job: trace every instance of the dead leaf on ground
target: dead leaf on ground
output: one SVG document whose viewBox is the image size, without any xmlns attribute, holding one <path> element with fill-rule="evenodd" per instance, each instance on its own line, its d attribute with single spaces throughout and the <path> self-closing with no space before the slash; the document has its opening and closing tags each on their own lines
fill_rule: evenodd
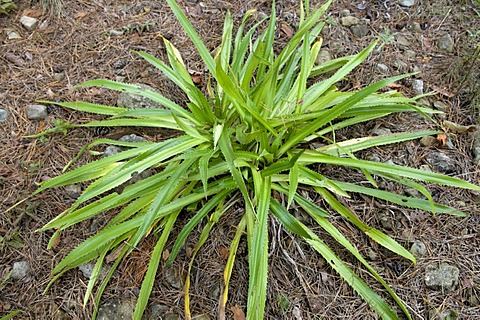
<svg viewBox="0 0 480 320">
<path fill-rule="evenodd" d="M 294 32 L 294 31 L 287 23 L 283 22 L 282 21 L 280 28 L 289 38 L 293 36 Z"/>
<path fill-rule="evenodd" d="M 164 261 L 168 260 L 169 256 L 170 258 L 170 253 L 168 249 L 165 249 L 162 254 L 162 260 Z"/>
<path fill-rule="evenodd" d="M 88 13 L 84 11 L 82 11 L 78 12 L 75 16 L 75 19 L 80 20 L 84 18 Z"/>
<path fill-rule="evenodd" d="M 219 253 L 222 260 L 227 260 L 229 255 L 229 249 L 225 247 L 222 246 L 221 248 L 220 246 Z"/>
<path fill-rule="evenodd" d="M 201 86 L 202 84 L 202 80 L 201 73 L 197 71 L 190 69 L 188 69 L 188 71 L 194 84 L 197 86 Z"/>
<path fill-rule="evenodd" d="M 14 54 L 10 53 L 5 53 L 4 58 L 5 56 L 5 59 L 17 66 L 20 67 L 24 65 L 25 63 L 25 61 L 20 57 Z"/>
<path fill-rule="evenodd" d="M 237 320 L 245 320 L 246 318 L 244 311 L 237 305 L 234 306 L 230 308 L 232 309 L 229 309 L 233 312 L 234 316 L 234 319 Z"/>
<path fill-rule="evenodd" d="M 444 121 L 443 122 L 443 129 L 452 133 L 461 134 L 469 132 L 473 132 L 477 129 L 476 125 L 472 125 L 466 126 L 457 124 L 453 122 L 446 120 Z"/>
<path fill-rule="evenodd" d="M 431 86 L 433 90 L 447 97 L 451 98 L 455 96 L 456 95 L 450 92 L 444 88 L 438 87 L 440 86 L 434 85 L 432 84 Z"/>
</svg>

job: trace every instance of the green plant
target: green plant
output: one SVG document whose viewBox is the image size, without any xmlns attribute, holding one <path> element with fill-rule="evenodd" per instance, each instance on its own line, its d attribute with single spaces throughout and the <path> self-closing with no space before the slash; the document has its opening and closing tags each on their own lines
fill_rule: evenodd
<svg viewBox="0 0 480 320">
<path fill-rule="evenodd" d="M 14 0 L 0 0 L 0 14 L 7 14 L 15 10 L 17 7 L 13 1 Z"/>
<path fill-rule="evenodd" d="M 101 295 L 117 266 L 147 235 L 157 237 L 137 302 L 134 319 L 140 319 L 148 302 L 162 254 L 179 214 L 191 214 L 190 219 L 176 238 L 167 262 L 172 262 L 192 230 L 204 222 L 203 231 L 193 253 L 185 283 L 185 314 L 190 319 L 190 271 L 195 257 L 217 221 L 241 198 L 245 210 L 238 222 L 236 235 L 232 240 L 225 269 L 221 313 L 225 312 L 230 278 L 239 243 L 245 234 L 248 246 L 249 280 L 247 319 L 262 319 L 264 315 L 268 266 L 268 220 L 274 217 L 288 230 L 310 244 L 351 287 L 384 319 L 398 319 L 394 310 L 339 258 L 319 236 L 288 211 L 293 201 L 336 240 L 354 255 L 391 296 L 410 320 L 410 314 L 399 297 L 330 221 L 331 212 L 341 215 L 379 244 L 415 263 L 415 258 L 403 247 L 383 232 L 367 225 L 337 199 L 353 193 L 365 194 L 398 205 L 439 213 L 462 215 L 460 211 L 434 202 L 421 181 L 475 190 L 479 187 L 459 179 L 416 169 L 358 159 L 354 153 L 360 150 L 410 140 L 438 133 L 434 131 L 409 132 L 341 141 L 335 141 L 334 131 L 397 112 L 420 112 L 426 115 L 436 112 L 416 104 L 417 98 L 407 98 L 396 92 L 377 92 L 389 84 L 410 75 L 395 76 L 373 83 L 358 91 L 342 93 L 334 86 L 367 58 L 378 42 L 374 42 L 358 54 L 333 60 L 316 67 L 315 62 L 322 43 L 318 37 L 324 24 L 320 19 L 332 1 L 311 12 L 307 0 L 302 5 L 298 31 L 278 54 L 273 50 L 276 17 L 273 3 L 269 22 L 264 31 L 253 38 L 263 21 L 246 28 L 251 11 L 247 13 L 235 36 L 231 14 L 226 15 L 221 43 L 213 57 L 176 2 L 167 0 L 173 12 L 198 50 L 212 77 L 205 95 L 195 86 L 178 50 L 165 38 L 169 65 L 143 51 L 138 54 L 161 71 L 185 92 L 189 100 L 184 108 L 155 92 L 134 85 L 105 80 L 88 81 L 76 87 L 96 86 L 140 95 L 162 104 L 166 109 L 128 109 L 85 102 L 56 103 L 65 108 L 109 116 L 108 119 L 81 124 L 63 125 L 61 129 L 73 127 L 143 126 L 175 129 L 179 136 L 164 141 L 131 143 L 100 138 L 86 146 L 73 161 L 83 152 L 101 144 L 108 144 L 126 147 L 124 151 L 92 162 L 43 182 L 34 195 L 47 189 L 85 182 L 90 184 L 71 207 L 44 226 L 41 230 L 55 229 L 49 247 L 69 227 L 109 210 L 116 213 L 106 227 L 71 251 L 53 270 L 50 285 L 67 271 L 95 259 L 96 263 L 83 302 L 87 303 L 108 255 L 114 259 L 109 272 L 98 288 L 95 305 L 99 305 Z M 319 164 L 329 166 L 342 166 L 361 171 L 370 185 L 356 184 L 330 178 L 312 168 Z M 428 200 L 412 198 L 377 189 L 377 179 L 390 180 L 419 190 Z M 146 170 L 155 172 L 149 177 L 126 186 L 119 194 L 115 188 L 126 183 L 133 176 Z M 317 193 L 331 209 L 323 208 L 307 199 L 299 189 Z M 314 150 L 310 150 L 310 140 L 321 139 L 326 145 Z"/>
</svg>

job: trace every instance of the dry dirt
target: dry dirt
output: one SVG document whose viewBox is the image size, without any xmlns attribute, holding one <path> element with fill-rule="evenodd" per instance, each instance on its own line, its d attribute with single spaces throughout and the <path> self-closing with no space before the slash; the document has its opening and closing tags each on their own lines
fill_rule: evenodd
<svg viewBox="0 0 480 320">
<path fill-rule="evenodd" d="M 81 100 L 111 104 L 116 102 L 116 93 L 93 89 L 73 90 L 74 85 L 90 79 L 123 77 L 124 81 L 149 84 L 181 104 L 183 95 L 131 51 L 143 50 L 165 60 L 161 36 L 169 38 L 181 51 L 191 69 L 205 70 L 198 56 L 164 1 L 76 0 L 64 2 L 64 6 L 46 10 L 36 1 L 16 1 L 20 7 L 15 13 L 0 16 L 0 107 L 9 111 L 9 118 L 0 127 L 0 317 L 16 309 L 22 310 L 17 319 L 89 319 L 93 306 L 81 307 L 87 283 L 80 271 L 70 271 L 43 294 L 51 269 L 69 250 L 92 233 L 92 223 L 101 224 L 102 220 L 82 224 L 66 232 L 54 251 L 46 251 L 51 232 L 34 232 L 66 208 L 74 201 L 62 190 L 48 191 L 5 214 L 6 209 L 31 193 L 42 179 L 59 174 L 63 167 L 83 145 L 93 140 L 98 132 L 74 130 L 65 135 L 59 134 L 40 140 L 21 138 L 53 126 L 53 118 L 82 123 L 91 116 L 51 106 L 46 121 L 30 121 L 25 116 L 26 106 L 38 100 L 68 101 Z M 338 0 L 331 6 L 323 34 L 325 46 L 334 57 L 357 52 L 379 36 L 386 40 L 385 47 L 345 80 L 342 89 L 357 88 L 383 76 L 411 71 L 416 65 L 428 91 L 439 91 L 429 99 L 447 104 L 446 119 L 465 125 L 477 124 L 480 96 L 478 47 L 480 42 L 480 5 L 478 0 L 440 1 L 418 0 L 411 9 L 401 8 L 396 1 L 354 1 Z M 338 219 L 334 222 L 364 254 L 373 249 L 378 257 L 371 256 L 373 265 L 406 303 L 415 319 L 429 319 L 429 309 L 455 310 L 461 319 L 480 319 L 480 306 L 471 298 L 480 293 L 480 215 L 478 194 L 436 187 L 431 190 L 438 201 L 458 207 L 469 214 L 468 218 L 429 215 L 391 207 L 400 222 L 386 232 L 408 248 L 415 239 L 426 243 L 427 253 L 415 266 L 379 248 L 349 224 Z M 377 319 L 372 311 L 308 246 L 287 234 L 272 220 L 269 284 L 267 306 L 267 319 Z M 193 315 L 205 314 L 213 318 L 217 316 L 218 291 L 223 275 L 225 249 L 236 230 L 228 218 L 219 224 L 197 259 L 194 270 L 192 294 Z M 270 1 L 252 0 L 184 0 L 179 1 L 210 49 L 219 44 L 224 14 L 229 9 L 238 24 L 246 10 L 254 8 L 269 14 Z M 145 241 L 137 251 L 125 261 L 105 292 L 105 300 L 113 297 L 127 299 L 136 297 L 152 246 L 151 241 Z M 472 134 L 451 135 L 453 149 L 444 151 L 453 157 L 457 169 L 456 176 L 478 184 L 479 168 L 472 162 Z M 455 292 L 443 293 L 427 289 L 424 282 L 425 266 L 439 262 L 450 262 L 460 268 L 460 282 Z M 183 304 L 182 290 L 165 281 L 163 264 L 150 301 L 168 306 L 170 313 L 182 315 Z M 248 274 L 245 247 L 240 247 L 238 262 L 234 269 L 229 308 L 236 306 L 245 311 Z M 298 0 L 278 0 L 277 9 L 280 20 L 277 33 L 278 47 L 285 42 L 298 14 Z M 409 163 L 417 167 L 424 163 L 429 149 L 413 142 L 375 151 L 383 160 L 395 159 L 413 150 Z M 385 205 L 358 196 L 348 203 L 369 225 L 382 228 L 377 214 Z M 343 133 L 352 136 L 380 127 L 402 131 L 418 124 L 399 116 L 364 126 L 357 132 Z M 339 19 L 344 8 L 360 19 L 369 19 L 367 35 L 355 37 L 350 29 L 341 25 Z M 27 260 L 33 268 L 28 279 L 2 281 L 11 270 L 13 262 Z M 26 31 L 18 21 L 23 14 L 38 18 L 41 24 L 33 31 Z M 187 251 L 195 242 L 196 234 L 172 268 L 174 272 L 181 273 L 188 263 Z M 452 53 L 438 49 L 438 40 L 448 32 L 455 43 Z M 407 95 L 413 95 L 411 79 L 400 83 L 397 89 Z M 333 244 L 334 248 L 367 280 L 357 263 Z M 7 29 L 14 29 L 22 35 L 21 40 L 6 40 Z M 101 134 L 117 138 L 130 131 L 120 130 Z M 163 133 L 146 132 L 148 138 L 161 139 Z M 383 75 L 378 71 L 377 64 L 385 64 L 389 69 Z M 124 31 L 122 35 L 111 35 L 111 29 Z M 360 10 L 356 7 L 364 2 L 367 8 Z M 234 318 L 230 308 L 226 318 Z M 409 57 L 407 50 L 416 54 Z"/>
</svg>

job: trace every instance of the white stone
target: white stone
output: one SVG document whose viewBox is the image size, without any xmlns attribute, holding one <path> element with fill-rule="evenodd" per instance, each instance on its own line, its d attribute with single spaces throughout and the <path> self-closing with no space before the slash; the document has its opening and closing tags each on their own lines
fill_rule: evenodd
<svg viewBox="0 0 480 320">
<path fill-rule="evenodd" d="M 35 29 L 38 24 L 38 20 L 35 18 L 30 17 L 26 16 L 22 16 L 20 19 L 20 22 L 27 30 L 32 31 Z"/>
<path fill-rule="evenodd" d="M 7 36 L 8 40 L 17 40 L 22 38 L 18 32 L 11 30 L 9 31 L 7 31 Z"/>
<path fill-rule="evenodd" d="M 5 109 L 1 109 L 0 107 L 0 123 L 2 123 L 6 121 L 8 117 L 8 113 Z"/>
<path fill-rule="evenodd" d="M 48 115 L 47 108 L 45 105 L 29 105 L 26 110 L 27 118 L 30 120 L 44 120 L 47 116 Z"/>
<path fill-rule="evenodd" d="M 419 79 L 415 79 L 417 80 L 413 80 L 412 87 L 414 91 L 417 95 L 419 95 L 423 94 L 424 90 L 424 85 L 423 80 Z"/>
<path fill-rule="evenodd" d="M 14 262 L 11 277 L 14 279 L 19 280 L 25 278 L 28 274 L 30 270 L 30 264 L 27 262 L 29 261 L 21 260 L 23 261 Z"/>
<path fill-rule="evenodd" d="M 412 7 L 415 3 L 415 1 L 413 0 L 400 0 L 399 3 L 401 6 L 406 7 Z"/>
</svg>

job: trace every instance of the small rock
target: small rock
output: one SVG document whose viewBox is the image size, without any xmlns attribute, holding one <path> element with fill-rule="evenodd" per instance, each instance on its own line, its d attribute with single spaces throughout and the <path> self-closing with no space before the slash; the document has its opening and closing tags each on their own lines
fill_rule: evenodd
<svg viewBox="0 0 480 320">
<path fill-rule="evenodd" d="M 13 263 L 13 267 L 12 270 L 11 277 L 16 280 L 20 280 L 28 276 L 28 275 L 30 271 L 30 265 L 28 261 L 24 260 Z"/>
<path fill-rule="evenodd" d="M 379 256 L 377 252 L 375 252 L 372 248 L 368 247 L 366 250 L 366 255 L 371 261 L 375 261 L 378 260 Z"/>
<path fill-rule="evenodd" d="M 7 39 L 10 40 L 17 40 L 22 38 L 18 32 L 11 30 L 9 31 L 7 31 Z"/>
<path fill-rule="evenodd" d="M 409 59 L 414 59 L 416 56 L 416 52 L 412 50 L 405 50 L 405 56 Z"/>
<path fill-rule="evenodd" d="M 173 313 L 169 313 L 165 314 L 163 319 L 166 320 L 180 320 L 182 319 L 180 315 Z"/>
<path fill-rule="evenodd" d="M 345 46 L 342 42 L 338 42 L 334 41 L 329 44 L 329 47 L 334 53 L 341 54 L 345 52 Z"/>
<path fill-rule="evenodd" d="M 368 160 L 370 161 L 377 162 L 381 162 L 381 160 L 379 156 L 377 155 L 373 155 L 369 157 Z"/>
<path fill-rule="evenodd" d="M 452 52 L 454 48 L 454 42 L 450 34 L 447 33 L 439 39 L 439 41 L 438 46 L 440 50 L 448 52 Z"/>
<path fill-rule="evenodd" d="M 150 108 L 148 109 L 157 108 L 164 108 L 163 106 L 156 102 L 152 100 L 139 95 L 122 92 L 118 97 L 117 102 L 117 106 L 119 107 L 135 109 L 136 108 Z M 157 90 L 150 86 L 143 84 L 135 84 L 142 90 L 148 90 L 159 93 Z"/>
<path fill-rule="evenodd" d="M 341 25 L 348 27 L 359 24 L 360 20 L 360 19 L 353 16 L 346 16 L 341 18 L 340 17 L 340 21 Z"/>
<path fill-rule="evenodd" d="M 408 27 L 409 30 L 413 30 L 415 32 L 421 32 L 423 31 L 420 23 L 416 22 L 413 22 L 409 24 Z"/>
<path fill-rule="evenodd" d="M 412 83 L 412 87 L 414 91 L 417 95 L 419 95 L 423 94 L 424 90 L 424 85 L 423 80 L 419 79 L 414 79 Z"/>
<path fill-rule="evenodd" d="M 339 12 L 339 13 L 341 17 L 345 17 L 350 16 L 351 12 L 350 14 L 350 10 L 346 9 L 342 10 Z"/>
<path fill-rule="evenodd" d="M 447 263 L 442 263 L 438 266 L 430 265 L 426 266 L 425 278 L 426 286 L 431 289 L 439 291 L 444 291 L 449 292 L 455 290 L 458 284 L 459 274 L 459 270 L 457 266 L 451 265 Z"/>
<path fill-rule="evenodd" d="M 425 147 L 429 147 L 434 146 L 438 144 L 438 140 L 435 137 L 431 136 L 425 136 L 420 139 L 420 144 Z"/>
<path fill-rule="evenodd" d="M 67 185 L 65 188 L 66 194 L 70 197 L 74 199 L 76 199 L 81 195 L 82 191 L 82 189 L 80 185 L 72 184 L 74 185 Z"/>
<path fill-rule="evenodd" d="M 131 135 L 126 135 L 120 138 L 119 141 L 135 143 L 133 142 L 146 142 L 147 140 L 146 138 L 133 134 L 129 134 Z"/>
<path fill-rule="evenodd" d="M 399 3 L 401 6 L 406 7 L 412 7 L 415 3 L 415 1 L 413 0 L 400 0 Z"/>
<path fill-rule="evenodd" d="M 377 216 L 382 227 L 387 230 L 393 230 L 393 218 L 390 213 L 385 211 L 380 211 Z"/>
<path fill-rule="evenodd" d="M 118 36 L 123 35 L 124 32 L 121 30 L 111 29 L 110 31 L 109 29 L 109 34 L 112 36 Z"/>
<path fill-rule="evenodd" d="M 103 154 L 104 157 L 107 157 L 121 152 L 122 150 L 122 149 L 116 146 L 107 146 Z"/>
<path fill-rule="evenodd" d="M 157 303 L 153 303 L 150 307 L 149 309 L 150 313 L 148 317 L 147 315 L 147 319 L 151 320 L 158 319 L 162 319 L 163 316 L 168 312 L 169 308 L 167 305 L 165 305 Z"/>
<path fill-rule="evenodd" d="M 26 114 L 28 119 L 33 120 L 44 120 L 48 115 L 47 107 L 44 105 L 29 105 L 26 110 Z"/>
<path fill-rule="evenodd" d="M 416 240 L 412 245 L 410 251 L 414 257 L 418 259 L 426 255 L 426 247 L 424 243 L 422 241 Z"/>
<path fill-rule="evenodd" d="M 387 128 L 376 128 L 371 131 L 372 135 L 377 136 L 388 135 L 392 134 L 391 130 Z"/>
<path fill-rule="evenodd" d="M 93 271 L 95 264 L 91 262 L 78 266 L 79 269 L 82 273 L 85 278 L 89 280 L 91 279 Z M 106 270 L 105 266 L 106 265 L 102 266 L 100 271 L 99 278 L 102 279 L 105 277 L 108 271 Z"/>
<path fill-rule="evenodd" d="M 441 101 L 434 101 L 433 104 L 434 108 L 440 111 L 445 112 L 447 111 L 448 107 L 448 105 Z"/>
<path fill-rule="evenodd" d="M 328 61 L 332 60 L 332 59 L 331 55 L 329 51 L 324 49 L 321 49 L 317 57 L 316 62 L 317 65 L 320 65 Z"/>
<path fill-rule="evenodd" d="M 457 320 L 458 318 L 458 313 L 453 310 L 440 311 L 436 310 L 430 310 L 429 313 L 429 320 Z"/>
<path fill-rule="evenodd" d="M 35 18 L 30 17 L 26 16 L 22 16 L 20 19 L 20 22 L 27 30 L 32 31 L 35 29 L 38 24 L 38 20 Z"/>
<path fill-rule="evenodd" d="M 116 299 L 108 301 L 103 304 L 99 307 L 99 311 L 96 319 L 103 320 L 112 320 L 133 319 L 135 305 L 132 301 Z"/>
<path fill-rule="evenodd" d="M 369 31 L 369 29 L 366 25 L 362 24 L 358 25 L 354 25 L 350 28 L 354 36 L 358 38 L 361 38 L 367 35 Z"/>
<path fill-rule="evenodd" d="M 450 157 L 443 153 L 438 151 L 431 151 L 427 156 L 427 160 L 435 171 L 436 171 L 448 174 L 448 173 L 452 173 L 456 171 L 456 167 L 454 161 Z"/>
<path fill-rule="evenodd" d="M 54 81 L 62 81 L 64 78 L 64 74 L 62 73 L 54 73 L 53 76 Z"/>
<path fill-rule="evenodd" d="M 473 140 L 474 138 L 473 145 L 473 153 L 475 162 L 480 164 L 480 128 L 478 128 L 473 135 Z"/>
<path fill-rule="evenodd" d="M 182 273 L 173 265 L 171 264 L 165 267 L 164 274 L 164 278 L 167 283 L 174 288 L 178 289 L 182 287 L 183 285 Z"/>
<path fill-rule="evenodd" d="M 94 265 L 93 263 L 85 263 L 87 264 L 83 264 L 78 267 L 81 272 L 82 272 L 83 276 L 87 279 L 91 279 L 92 273 L 93 273 Z"/>
<path fill-rule="evenodd" d="M 8 111 L 4 109 L 0 108 L 0 123 L 6 122 L 8 118 Z"/>
<path fill-rule="evenodd" d="M 388 72 L 389 69 L 387 65 L 383 64 L 377 64 L 376 69 L 377 67 L 377 70 L 384 73 Z"/>
</svg>

